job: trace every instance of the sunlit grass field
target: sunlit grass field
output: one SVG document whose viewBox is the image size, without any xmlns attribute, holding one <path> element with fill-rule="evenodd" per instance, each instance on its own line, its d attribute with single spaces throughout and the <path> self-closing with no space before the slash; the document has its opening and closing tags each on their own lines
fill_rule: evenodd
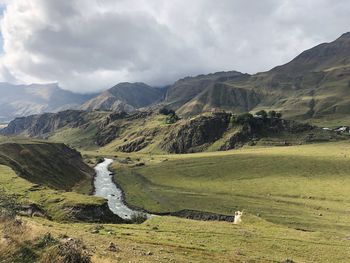
<svg viewBox="0 0 350 263">
<path fill-rule="evenodd" d="M 285 147 L 257 148 L 248 148 L 227 152 L 202 153 L 196 154 L 157 156 L 144 156 L 145 166 L 133 167 L 122 165 L 115 163 L 114 168 L 116 170 L 115 179 L 124 189 L 128 203 L 153 212 L 165 212 L 186 209 L 200 210 L 225 214 L 231 214 L 236 210 L 243 210 L 263 218 L 271 222 L 295 228 L 313 231 L 321 231 L 350 232 L 350 142 L 345 142 Z"/>
<path fill-rule="evenodd" d="M 56 191 L 45 188 L 35 191 L 28 191 L 33 185 L 17 176 L 12 170 L 4 166 L 0 166 L 0 184 L 10 193 L 20 193 L 20 197 L 43 203 L 53 214 L 57 213 L 56 220 L 52 221 L 36 218 L 24 219 L 37 235 L 49 232 L 56 237 L 63 235 L 81 239 L 93 256 L 93 262 L 282 262 L 289 258 L 296 262 L 346 262 L 350 255 L 350 142 L 343 142 L 284 147 L 249 147 L 227 152 L 216 152 L 180 155 L 160 155 L 141 153 L 126 154 L 107 150 L 84 152 L 85 157 L 105 156 L 116 158 L 111 168 L 115 171 L 115 179 L 122 186 L 129 204 L 155 212 L 162 212 L 191 209 L 231 215 L 237 210 L 243 210 L 242 224 L 234 225 L 229 222 L 214 222 L 196 221 L 171 217 L 154 217 L 139 225 L 122 224 L 110 225 L 104 224 L 99 233 L 92 233 L 97 224 L 77 223 L 60 223 L 59 207 L 52 201 L 60 197 L 64 202 L 100 202 L 100 200 L 73 193 Z M 110 252 L 107 248 L 110 242 L 117 244 L 120 252 Z"/>
</svg>

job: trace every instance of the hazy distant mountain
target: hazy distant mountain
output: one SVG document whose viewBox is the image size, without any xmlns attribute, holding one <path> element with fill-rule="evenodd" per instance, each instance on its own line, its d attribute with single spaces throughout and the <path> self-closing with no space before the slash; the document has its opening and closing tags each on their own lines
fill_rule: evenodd
<svg viewBox="0 0 350 263">
<path fill-rule="evenodd" d="M 129 112 L 139 108 L 150 106 L 162 100 L 164 95 L 164 89 L 151 87 L 143 83 L 120 83 L 109 89 L 103 92 L 99 95 L 85 103 L 80 109 L 87 110 L 103 110 L 124 111 Z"/>
<path fill-rule="evenodd" d="M 21 85 L 15 85 L 7 83 L 0 83 L 0 121 L 7 121 L 19 116 L 24 116 L 46 112 L 55 112 L 70 108 L 76 108 L 95 95 L 86 95 L 78 94 L 62 89 L 56 84 L 43 84 Z"/>
</svg>

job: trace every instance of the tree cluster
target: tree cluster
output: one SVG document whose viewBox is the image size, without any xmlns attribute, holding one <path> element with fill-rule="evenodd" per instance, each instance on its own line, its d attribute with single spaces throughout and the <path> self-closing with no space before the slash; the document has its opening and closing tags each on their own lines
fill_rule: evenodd
<svg viewBox="0 0 350 263">
<path fill-rule="evenodd" d="M 267 112 L 263 110 L 256 112 L 254 116 L 250 113 L 243 113 L 239 115 L 232 115 L 231 118 L 231 123 L 236 124 L 245 125 L 249 125 L 255 127 L 260 126 L 266 124 L 278 122 L 282 117 L 282 114 L 279 112 L 274 111 L 274 110 Z"/>
<path fill-rule="evenodd" d="M 166 115 L 176 115 L 175 111 L 171 109 L 166 109 L 168 108 L 164 107 L 160 109 L 159 110 L 159 114 Z"/>
<path fill-rule="evenodd" d="M 180 119 L 176 114 L 174 110 L 165 108 L 166 107 L 164 107 L 159 110 L 159 112 L 160 114 L 165 115 L 167 116 L 165 120 L 166 125 L 167 124 L 171 124 L 175 123 Z"/>
</svg>

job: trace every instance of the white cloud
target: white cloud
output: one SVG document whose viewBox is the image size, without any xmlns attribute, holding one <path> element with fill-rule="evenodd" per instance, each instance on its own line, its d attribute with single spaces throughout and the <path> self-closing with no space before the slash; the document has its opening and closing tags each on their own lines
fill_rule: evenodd
<svg viewBox="0 0 350 263">
<path fill-rule="evenodd" d="M 178 1 L 150 0 L 13 0 L 5 1 L 7 8 L 1 23 L 1 30 L 4 40 L 4 54 L 1 60 L 0 81 L 13 81 L 18 79 L 24 82 L 58 82 L 64 88 L 82 92 L 104 89 L 122 81 L 142 81 L 154 85 L 161 85 L 170 83 L 183 76 L 223 70 L 237 70 L 251 73 L 266 70 L 278 64 L 286 62 L 303 50 L 324 41 L 330 41 L 349 29 L 350 2 L 343 0 L 312 0 L 308 1 L 296 0 L 228 0 L 214 1 L 208 0 Z"/>
</svg>

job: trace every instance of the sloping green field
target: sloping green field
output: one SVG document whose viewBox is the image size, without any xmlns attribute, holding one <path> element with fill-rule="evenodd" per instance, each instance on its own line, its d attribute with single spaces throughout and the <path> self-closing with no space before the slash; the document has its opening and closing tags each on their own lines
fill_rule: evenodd
<svg viewBox="0 0 350 263">
<path fill-rule="evenodd" d="M 56 190 L 40 185 L 34 184 L 20 177 L 10 168 L 0 164 L 0 188 L 7 194 L 16 196 L 19 202 L 23 204 L 36 204 L 44 210 L 47 214 L 50 217 L 54 220 L 63 220 L 68 221 L 69 217 L 68 216 L 69 212 L 65 207 L 92 206 L 99 206 L 104 204 L 105 200 L 101 198 L 81 194 L 74 192 L 68 192 L 60 190 Z"/>
<path fill-rule="evenodd" d="M 165 212 L 186 209 L 192 209 L 227 214 L 231 214 L 236 210 L 242 210 L 261 217 L 271 222 L 294 228 L 315 231 L 332 231 L 350 234 L 350 142 L 342 142 L 288 147 L 254 148 L 247 148 L 235 151 L 181 155 L 153 156 L 144 156 L 145 166 L 131 168 L 115 163 L 116 173 L 115 178 L 125 191 L 127 203 L 138 206 L 153 212 Z"/>
<path fill-rule="evenodd" d="M 7 193 L 17 194 L 22 202 L 33 202 L 39 204 L 53 217 L 54 221 L 38 218 L 25 219 L 33 232 L 29 238 L 34 239 L 23 244 L 31 249 L 40 256 L 43 251 L 27 245 L 45 232 L 50 232 L 57 238 L 65 235 L 82 240 L 93 257 L 94 262 L 282 262 L 289 258 L 296 262 L 346 262 L 350 255 L 350 141 L 285 147 L 248 147 L 232 151 L 177 155 L 128 154 L 112 152 L 84 152 L 87 159 L 99 156 L 112 156 L 116 159 L 112 167 L 115 171 L 115 178 L 125 191 L 126 201 L 130 204 L 155 212 L 165 212 L 186 209 L 191 209 L 231 215 L 237 210 L 244 210 L 242 225 L 237 225 L 227 222 L 210 222 L 196 221 L 171 217 L 154 217 L 139 225 L 122 224 L 110 225 L 105 224 L 98 233 L 92 231 L 101 225 L 82 223 L 62 223 L 65 217 L 63 207 L 71 205 L 88 204 L 102 204 L 104 200 L 75 193 L 55 190 L 42 186 L 38 187 L 19 177 L 8 167 L 0 165 L 0 183 Z M 112 241 L 121 249 L 117 253 L 108 251 L 108 245 Z M 11 260 L 11 256 L 0 256 L 0 260 Z"/>
</svg>

